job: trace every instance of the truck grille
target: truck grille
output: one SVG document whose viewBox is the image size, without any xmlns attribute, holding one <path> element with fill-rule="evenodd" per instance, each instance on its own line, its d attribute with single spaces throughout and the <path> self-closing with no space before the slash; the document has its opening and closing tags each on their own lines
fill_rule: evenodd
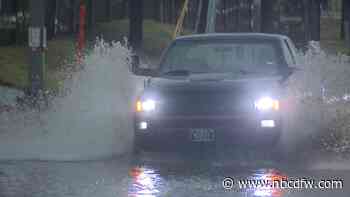
<svg viewBox="0 0 350 197">
<path fill-rule="evenodd" d="M 220 94 L 190 93 L 185 94 L 167 95 L 164 99 L 164 96 L 158 108 L 158 113 L 162 114 L 171 115 L 209 115 L 218 114 L 222 115 L 227 114 L 232 114 L 243 113 L 253 109 L 252 101 L 247 100 L 245 96 L 239 95 L 226 94 L 220 93 Z"/>
</svg>

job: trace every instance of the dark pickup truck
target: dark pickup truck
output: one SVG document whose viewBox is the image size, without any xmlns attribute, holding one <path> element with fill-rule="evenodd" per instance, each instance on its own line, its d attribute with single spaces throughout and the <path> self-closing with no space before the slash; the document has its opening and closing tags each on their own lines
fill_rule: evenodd
<svg viewBox="0 0 350 197">
<path fill-rule="evenodd" d="M 134 121 L 135 129 L 135 142 L 134 147 L 136 152 L 143 151 L 169 150 L 175 148 L 187 148 L 201 144 L 219 144 L 223 147 L 236 144 L 269 145 L 277 144 L 281 135 L 283 124 L 285 82 L 294 71 L 296 52 L 294 45 L 288 37 L 274 34 L 246 33 L 234 33 L 232 34 L 205 34 L 180 37 L 174 40 L 162 56 L 159 67 L 154 70 L 139 67 L 138 61 L 133 61 L 132 69 L 135 75 L 145 76 L 149 77 L 146 81 L 144 90 L 135 103 Z"/>
</svg>

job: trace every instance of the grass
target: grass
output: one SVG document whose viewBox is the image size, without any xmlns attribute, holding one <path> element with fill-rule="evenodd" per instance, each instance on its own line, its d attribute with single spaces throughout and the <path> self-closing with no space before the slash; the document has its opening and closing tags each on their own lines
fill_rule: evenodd
<svg viewBox="0 0 350 197">
<path fill-rule="evenodd" d="M 151 56 L 156 57 L 160 56 L 161 52 L 165 49 L 172 40 L 173 30 L 174 32 L 175 27 L 174 25 L 162 24 L 152 20 L 145 20 L 143 26 L 144 36 L 142 48 L 145 54 Z M 95 37 L 99 36 L 108 41 L 122 41 L 126 37 L 128 37 L 129 27 L 129 22 L 126 18 L 125 20 L 118 20 L 106 23 L 101 23 L 92 31 L 96 32 L 89 36 Z M 189 33 L 189 31 L 185 31 L 185 35 Z"/>
<path fill-rule="evenodd" d="M 20 46 L 6 46 L 4 47 L 0 47 L 0 84 L 17 88 L 22 89 L 28 87 L 29 51 L 28 47 Z M 55 88 L 58 83 L 57 79 L 54 79 L 54 72 L 63 64 L 65 60 L 71 60 L 74 53 L 74 42 L 70 39 L 56 39 L 56 40 L 48 42 L 48 49 L 46 54 L 47 66 L 47 88 Z"/>
<path fill-rule="evenodd" d="M 0 47 L 0 83 L 4 85 L 17 87 L 18 88 L 22 88 L 27 86 L 28 77 L 27 70 L 28 68 L 26 50 L 24 47 L 14 46 L 8 46 L 4 47 Z"/>
</svg>

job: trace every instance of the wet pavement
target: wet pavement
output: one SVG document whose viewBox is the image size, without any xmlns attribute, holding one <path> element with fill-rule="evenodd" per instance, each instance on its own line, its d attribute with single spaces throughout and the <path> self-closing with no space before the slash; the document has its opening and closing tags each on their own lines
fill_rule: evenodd
<svg viewBox="0 0 350 197">
<path fill-rule="evenodd" d="M 332 170 L 312 170 L 306 166 L 299 165 L 298 167 L 284 163 L 272 162 L 255 162 L 239 160 L 212 160 L 196 158 L 186 158 L 170 155 L 146 155 L 137 158 L 129 157 L 109 159 L 98 161 L 66 162 L 12 161 L 0 162 L 0 197 L 46 197 L 50 196 L 65 197 L 113 197 L 121 196 L 130 197 L 196 196 L 200 197 L 207 196 L 269 196 L 274 197 L 293 196 L 297 197 L 301 196 L 320 197 L 326 196 L 339 197 L 349 197 L 350 189 L 347 185 L 350 178 L 350 171 Z M 247 179 L 252 180 L 266 179 L 279 177 L 291 179 L 301 178 L 319 180 L 343 180 L 343 189 L 276 189 L 263 187 L 246 189 L 239 188 L 238 181 Z M 234 178 L 236 183 L 232 189 L 228 190 L 223 187 L 222 182 L 226 176 Z"/>
</svg>

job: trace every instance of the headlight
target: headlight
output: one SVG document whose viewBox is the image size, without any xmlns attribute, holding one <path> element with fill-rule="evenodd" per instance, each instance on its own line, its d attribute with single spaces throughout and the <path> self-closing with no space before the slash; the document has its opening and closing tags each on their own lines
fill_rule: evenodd
<svg viewBox="0 0 350 197">
<path fill-rule="evenodd" d="M 156 107 L 156 103 L 155 100 L 149 99 L 142 101 L 141 100 L 137 101 L 136 106 L 136 111 L 139 112 L 147 112 L 154 111 Z"/>
<path fill-rule="evenodd" d="M 276 111 L 279 110 L 279 101 L 275 99 L 273 99 L 269 97 L 265 97 L 261 98 L 255 102 L 255 108 L 261 111 L 276 110 Z"/>
</svg>

